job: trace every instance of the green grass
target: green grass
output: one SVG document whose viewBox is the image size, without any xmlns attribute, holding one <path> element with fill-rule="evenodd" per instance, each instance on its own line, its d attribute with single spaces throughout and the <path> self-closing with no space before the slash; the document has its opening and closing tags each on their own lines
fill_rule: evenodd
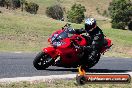
<svg viewBox="0 0 132 88">
<path fill-rule="evenodd" d="M 115 55 L 118 56 L 123 56 L 127 57 L 129 54 L 131 57 L 132 53 L 132 32 L 130 31 L 115 29 L 105 29 L 103 30 L 107 37 L 108 36 L 111 40 L 112 38 L 112 41 L 114 45 L 112 47 L 112 51 L 110 52 L 111 54 L 112 56 L 112 53 L 114 57 Z"/>
<path fill-rule="evenodd" d="M 67 12 L 71 7 L 73 4 L 77 3 L 78 4 L 82 4 L 84 7 L 85 5 L 85 7 L 87 11 L 85 14 L 88 16 L 94 16 L 95 18 L 95 15 L 98 19 L 97 15 L 99 15 L 97 12 L 96 8 L 99 8 L 100 13 L 103 13 L 103 11 L 108 9 L 108 6 L 111 1 L 112 0 L 100 0 L 99 2 L 96 0 L 27 0 L 29 3 L 31 1 L 37 3 L 39 5 L 39 9 L 38 13 L 43 14 L 45 14 L 45 11 L 46 7 L 56 4 L 59 4 L 66 9 Z"/>
<path fill-rule="evenodd" d="M 0 20 L 1 18 L 0 25 L 0 51 L 35 51 L 39 50 L 43 47 L 49 43 L 47 43 L 47 39 L 51 34 L 51 33 L 57 29 L 59 29 L 67 23 L 59 21 L 58 21 L 51 19 L 48 18 L 44 16 L 38 15 L 33 15 L 27 14 L 21 15 L 9 14 L 0 14 Z M 72 24 L 75 25 L 77 24 Z"/>
<path fill-rule="evenodd" d="M 51 80 L 53 81 L 45 82 L 32 83 L 26 82 L 13 83 L 7 84 L 8 83 L 4 84 L 0 84 L 0 88 L 131 88 L 132 86 L 132 82 L 127 84 L 117 84 L 119 83 L 115 84 L 106 84 L 108 83 L 102 84 L 90 84 L 86 83 L 85 85 L 81 85 L 81 86 L 77 84 L 75 80 L 53 80 L 55 81 Z"/>
<path fill-rule="evenodd" d="M 9 51 L 10 52 L 15 51 L 32 52 L 36 52 L 40 51 L 43 47 L 47 47 L 48 43 L 47 40 L 50 35 L 56 30 L 59 29 L 67 23 L 68 22 L 57 21 L 53 19 L 47 17 L 43 15 L 32 15 L 27 13 L 23 13 L 16 12 L 12 13 L 6 13 L 0 14 L 0 51 L 5 51 L 5 52 Z M 112 48 L 112 50 L 105 54 L 111 56 L 128 57 L 132 57 L 132 32 L 127 30 L 125 30 L 111 29 L 109 21 L 98 21 L 98 25 L 103 29 L 104 35 L 105 33 L 107 37 L 112 39 L 114 45 Z M 72 22 L 72 26 L 75 28 L 81 28 L 84 26 L 81 24 L 73 24 Z"/>
</svg>

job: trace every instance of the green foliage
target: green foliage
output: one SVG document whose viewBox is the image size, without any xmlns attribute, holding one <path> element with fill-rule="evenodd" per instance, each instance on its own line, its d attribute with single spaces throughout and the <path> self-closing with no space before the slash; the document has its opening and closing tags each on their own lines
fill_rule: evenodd
<svg viewBox="0 0 132 88">
<path fill-rule="evenodd" d="M 21 4 L 20 6 L 20 0 L 12 0 L 12 2 L 13 6 L 11 6 L 15 9 L 16 8 L 20 8 Z"/>
<path fill-rule="evenodd" d="M 28 3 L 26 1 L 25 6 L 25 10 L 30 13 L 33 14 L 37 14 L 38 8 L 39 10 L 39 5 L 35 3 L 32 2 Z"/>
<path fill-rule="evenodd" d="M 21 11 L 25 10 L 24 9 L 28 12 L 32 14 L 37 14 L 38 8 L 39 10 L 39 5 L 38 5 L 35 3 L 31 2 L 29 3 L 25 0 L 0 0 L 0 6 L 5 7 L 8 9 L 13 9 L 14 10 L 21 7 Z"/>
<path fill-rule="evenodd" d="M 4 4 L 5 0 L 0 0 L 0 6 L 3 7 L 4 7 Z"/>
<path fill-rule="evenodd" d="M 108 17 L 109 15 L 107 11 L 108 10 L 104 10 L 103 14 L 101 15 Z"/>
<path fill-rule="evenodd" d="M 128 29 L 131 30 L 132 30 L 132 20 L 128 25 Z"/>
<path fill-rule="evenodd" d="M 112 28 L 121 29 L 125 29 L 125 24 L 126 26 L 125 22 L 121 22 L 115 23 L 117 22 L 112 22 Z"/>
<path fill-rule="evenodd" d="M 98 7 L 97 6 L 96 10 L 98 14 L 102 14 L 101 13 Z"/>
<path fill-rule="evenodd" d="M 54 6 L 47 7 L 46 10 L 46 14 L 47 16 L 57 20 L 62 20 L 64 15 L 64 13 L 63 8 L 59 5 L 52 5 Z"/>
<path fill-rule="evenodd" d="M 20 7 L 20 0 L 0 0 L 0 6 L 4 7 L 5 5 L 7 9 L 16 9 Z"/>
<path fill-rule="evenodd" d="M 6 7 L 6 9 L 10 9 L 11 7 L 11 1 L 9 0 L 5 0 L 4 4 Z"/>
<path fill-rule="evenodd" d="M 127 27 L 128 25 L 132 19 L 131 15 L 132 17 L 132 11 L 131 13 L 132 7 L 131 3 L 132 3 L 130 0 L 112 0 L 111 4 L 110 2 L 109 11 L 110 15 L 112 19 L 112 27 L 114 28 L 125 29 L 126 25 Z"/>
<path fill-rule="evenodd" d="M 21 6 L 21 11 L 25 10 L 24 9 L 24 5 L 26 2 L 26 0 L 20 0 Z"/>
<path fill-rule="evenodd" d="M 71 9 L 72 10 L 68 11 L 67 16 L 69 22 L 77 23 L 81 23 L 84 19 L 85 17 L 84 12 L 86 12 L 86 11 L 85 7 L 80 4 L 74 4 L 71 8 Z"/>
</svg>

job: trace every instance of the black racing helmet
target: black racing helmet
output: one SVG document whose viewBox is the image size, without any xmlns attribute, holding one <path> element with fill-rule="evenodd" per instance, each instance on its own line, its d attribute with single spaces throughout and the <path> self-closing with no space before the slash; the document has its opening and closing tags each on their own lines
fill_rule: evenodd
<svg viewBox="0 0 132 88">
<path fill-rule="evenodd" d="M 96 20 L 93 18 L 87 18 L 85 21 L 85 29 L 88 33 L 91 29 L 95 28 L 96 24 Z"/>
</svg>

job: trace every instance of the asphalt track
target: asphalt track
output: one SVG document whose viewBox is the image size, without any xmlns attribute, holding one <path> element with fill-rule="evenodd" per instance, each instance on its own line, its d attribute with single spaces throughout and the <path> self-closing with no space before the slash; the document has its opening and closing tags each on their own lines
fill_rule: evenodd
<svg viewBox="0 0 132 88">
<path fill-rule="evenodd" d="M 36 55 L 36 53 L 0 53 L 0 79 L 5 78 L 21 77 L 25 77 L 42 76 L 56 75 L 73 74 L 77 74 L 77 72 L 78 72 L 76 68 L 67 68 L 51 66 L 48 69 L 44 70 L 37 70 L 34 68 L 32 63 L 34 58 Z M 123 73 L 132 72 L 132 58 L 123 58 L 107 57 L 101 57 L 100 61 L 92 68 L 86 71 L 89 73 Z"/>
</svg>

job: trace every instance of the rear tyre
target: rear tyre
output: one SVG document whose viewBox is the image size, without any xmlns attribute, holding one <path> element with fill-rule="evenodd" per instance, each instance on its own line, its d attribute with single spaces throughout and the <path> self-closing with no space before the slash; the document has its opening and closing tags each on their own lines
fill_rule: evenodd
<svg viewBox="0 0 132 88">
<path fill-rule="evenodd" d="M 91 68 L 97 64 L 100 58 L 100 54 L 98 54 L 96 58 L 92 60 L 88 60 L 86 67 L 87 68 Z"/>
<path fill-rule="evenodd" d="M 38 70 L 44 70 L 54 63 L 54 60 L 47 54 L 43 52 L 39 52 L 41 53 L 38 53 L 33 62 L 34 67 Z"/>
</svg>

